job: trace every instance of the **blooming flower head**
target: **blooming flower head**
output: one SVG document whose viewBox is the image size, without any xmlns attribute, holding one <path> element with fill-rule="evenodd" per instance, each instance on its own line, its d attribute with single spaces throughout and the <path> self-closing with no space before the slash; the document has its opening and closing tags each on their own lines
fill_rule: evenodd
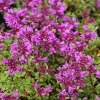
<svg viewBox="0 0 100 100">
<path fill-rule="evenodd" d="M 82 13 L 82 17 L 85 17 L 83 18 L 88 17 L 88 12 L 87 11 L 83 11 Z"/>
<path fill-rule="evenodd" d="M 96 76 L 98 79 L 100 76 L 100 71 L 98 70 L 97 69 Z"/>
<path fill-rule="evenodd" d="M 63 90 L 58 94 L 57 98 L 60 100 L 65 100 L 66 93 L 65 89 Z"/>
<path fill-rule="evenodd" d="M 73 87 L 69 86 L 68 89 L 68 93 L 71 94 L 74 92 L 75 88 L 76 87 Z"/>
<path fill-rule="evenodd" d="M 89 56 L 84 55 L 86 54 L 78 53 L 78 51 L 75 55 L 76 61 L 82 63 L 83 64 L 87 64 L 85 65 L 91 66 L 92 64 L 92 58 Z"/>
<path fill-rule="evenodd" d="M 100 8 L 100 0 L 97 0 L 97 7 Z"/>
<path fill-rule="evenodd" d="M 49 93 L 52 91 L 51 87 L 50 86 L 46 86 L 45 91 Z"/>
<path fill-rule="evenodd" d="M 100 97 L 96 96 L 95 99 L 96 100 L 100 100 Z"/>
<path fill-rule="evenodd" d="M 19 96 L 19 93 L 18 92 L 14 92 L 13 96 L 16 98 L 20 97 Z"/>
<path fill-rule="evenodd" d="M 22 68 L 16 64 L 18 63 L 15 59 L 11 58 L 13 59 L 8 59 L 4 58 L 2 61 L 2 64 L 6 65 L 6 67 L 7 65 L 9 69 L 8 72 L 10 75 L 13 75 L 16 69 L 18 72 L 22 72 Z"/>
<path fill-rule="evenodd" d="M 31 85 L 35 88 L 38 88 L 38 84 L 39 83 L 35 82 Z"/>
</svg>

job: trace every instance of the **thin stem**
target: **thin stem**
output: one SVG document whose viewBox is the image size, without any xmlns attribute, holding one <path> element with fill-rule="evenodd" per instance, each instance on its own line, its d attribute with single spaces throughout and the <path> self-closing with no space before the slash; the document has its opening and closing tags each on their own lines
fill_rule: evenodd
<svg viewBox="0 0 100 100">
<path fill-rule="evenodd" d="M 40 95 L 42 99 L 43 100 L 43 97 Z"/>
<path fill-rule="evenodd" d="M 18 9 L 21 8 L 20 5 L 20 0 L 16 0 L 15 3 L 16 1 L 16 5 Z"/>
<path fill-rule="evenodd" d="M 0 54 L 5 58 L 6 58 L 1 52 Z"/>
<path fill-rule="evenodd" d="M 94 94 L 96 92 L 95 88 L 93 84 L 92 78 L 90 73 L 89 72 L 89 76 L 92 88 L 93 88 Z"/>
<path fill-rule="evenodd" d="M 26 55 L 24 55 L 27 61 L 26 63 L 27 63 L 29 70 L 30 68 L 30 66 L 28 58 Z"/>
</svg>

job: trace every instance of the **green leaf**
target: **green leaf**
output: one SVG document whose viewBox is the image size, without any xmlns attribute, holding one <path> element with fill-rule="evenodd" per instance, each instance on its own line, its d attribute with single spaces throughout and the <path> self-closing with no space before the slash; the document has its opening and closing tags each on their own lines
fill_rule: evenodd
<svg viewBox="0 0 100 100">
<path fill-rule="evenodd" d="M 26 73 L 27 72 L 22 72 L 21 75 L 22 78 Z"/>
<path fill-rule="evenodd" d="M 99 69 L 100 71 L 100 64 L 96 65 L 97 69 Z"/>
<path fill-rule="evenodd" d="M 96 87 L 96 91 L 99 95 L 100 93 L 100 85 L 99 83 Z"/>
<path fill-rule="evenodd" d="M 94 64 L 100 64 L 100 57 L 95 57 L 94 60 Z"/>
</svg>

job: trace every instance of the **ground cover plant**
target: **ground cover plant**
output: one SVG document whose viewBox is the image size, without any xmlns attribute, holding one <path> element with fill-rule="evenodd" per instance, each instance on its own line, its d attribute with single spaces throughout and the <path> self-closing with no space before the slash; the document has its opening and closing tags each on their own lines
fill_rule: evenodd
<svg viewBox="0 0 100 100">
<path fill-rule="evenodd" d="M 0 26 L 1 27 L 0 34 L 0 99 L 3 100 L 100 100 L 100 64 L 99 66 L 100 59 L 99 46 L 100 48 L 99 27 L 99 10 L 96 12 L 94 6 L 94 11 L 96 14 L 96 16 L 92 16 L 90 12 L 93 9 L 86 10 L 87 5 L 83 8 L 79 10 L 75 9 L 72 12 L 70 7 L 67 6 L 72 4 L 76 7 L 74 4 L 75 0 L 68 0 L 68 2 L 61 0 L 14 0 L 0 0 L 0 11 L 3 21 L 3 22 Z M 82 0 L 82 2 L 78 2 L 78 0 L 76 0 L 79 6 L 79 4 L 89 2 L 89 6 L 92 4 L 96 6 L 97 4 L 97 9 L 100 8 L 99 4 L 99 0 L 90 2 L 87 0 Z M 76 10 L 81 13 L 76 14 Z M 95 15 L 95 13 L 92 14 Z"/>
<path fill-rule="evenodd" d="M 80 23 L 79 26 L 81 26 L 78 28 L 81 32 L 81 28 L 83 24 L 84 24 L 88 25 L 90 29 L 96 30 L 97 34 L 98 34 L 97 38 L 93 41 L 90 41 L 88 45 L 89 46 L 89 50 L 88 48 L 85 48 L 85 54 L 88 54 L 92 56 L 94 60 L 94 65 L 95 63 L 96 67 L 100 68 L 100 43 L 99 45 L 100 41 L 100 0 L 90 0 L 92 1 L 88 0 L 63 0 L 63 4 L 64 2 L 66 6 L 66 9 L 65 14 L 71 17 L 73 17 L 73 16 L 77 18 L 78 22 Z"/>
</svg>

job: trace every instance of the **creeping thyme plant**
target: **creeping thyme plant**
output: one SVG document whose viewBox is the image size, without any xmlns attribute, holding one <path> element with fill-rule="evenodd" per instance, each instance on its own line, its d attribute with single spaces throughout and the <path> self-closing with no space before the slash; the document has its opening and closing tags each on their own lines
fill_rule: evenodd
<svg viewBox="0 0 100 100">
<path fill-rule="evenodd" d="M 76 17 L 70 17 L 65 14 L 66 9 L 66 5 L 59 0 L 20 0 L 22 1 L 16 0 L 17 1 L 11 0 L 0 0 L 0 11 L 4 16 L 5 23 L 8 28 L 0 31 L 0 89 L 0 96 L 1 100 L 100 100 L 100 72 L 99 68 L 95 66 L 95 61 L 91 55 L 92 54 L 87 53 L 91 48 L 90 44 L 98 37 L 96 33 L 96 28 L 91 26 L 94 21 L 92 17 L 90 20 L 86 11 L 82 11 L 83 22 L 78 21 Z M 17 6 L 12 7 L 13 3 Z"/>
<path fill-rule="evenodd" d="M 82 31 L 80 27 L 84 24 L 88 25 L 90 29 L 95 30 L 96 30 L 98 35 L 96 39 L 94 40 L 96 41 L 89 41 L 89 45 L 88 45 L 90 49 L 86 49 L 88 48 L 84 49 L 86 50 L 85 54 L 86 53 L 90 55 L 96 60 L 95 63 L 95 64 L 100 63 L 100 56 L 99 58 L 100 54 L 100 37 L 99 39 L 100 35 L 100 0 L 63 0 L 63 2 L 66 6 L 66 9 L 65 14 L 71 17 L 73 17 L 73 16 L 77 18 L 79 23 L 80 23 L 79 26 L 78 30 L 79 29 L 81 31 Z"/>
</svg>

